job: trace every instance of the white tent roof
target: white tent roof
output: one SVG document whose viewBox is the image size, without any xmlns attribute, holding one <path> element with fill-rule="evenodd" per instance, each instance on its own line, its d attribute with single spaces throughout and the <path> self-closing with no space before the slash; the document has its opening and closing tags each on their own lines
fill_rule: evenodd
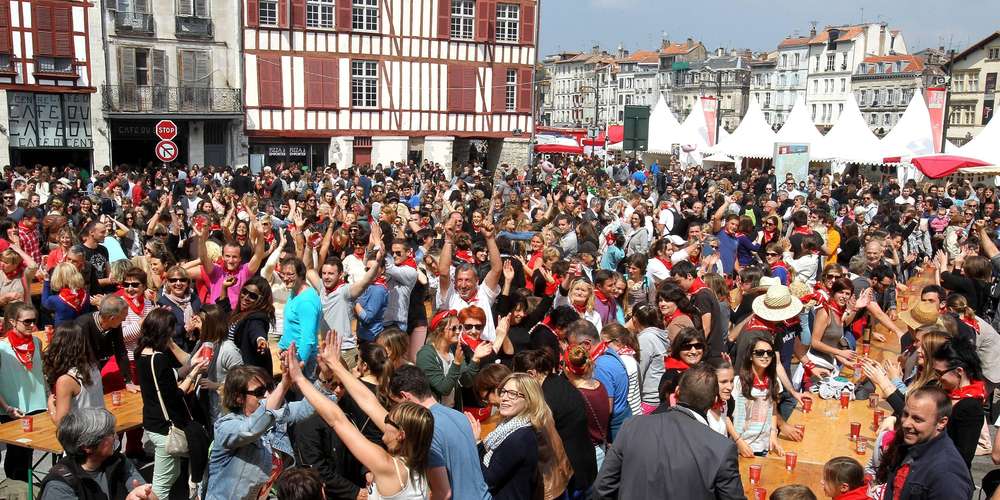
<svg viewBox="0 0 1000 500">
<path fill-rule="evenodd" d="M 935 153 L 933 137 L 929 112 L 922 94 L 917 91 L 913 96 L 902 117 L 881 141 L 883 157 L 901 157 L 930 155 Z"/>
<path fill-rule="evenodd" d="M 648 135 L 649 140 L 647 152 L 668 154 L 672 152 L 672 145 L 682 143 L 680 139 L 680 124 L 662 96 L 662 94 L 650 113 Z"/>
<path fill-rule="evenodd" d="M 956 154 L 963 156 L 978 159 L 996 165 L 1000 165 L 1000 119 L 993 118 L 971 141 L 959 148 Z"/>
<path fill-rule="evenodd" d="M 883 159 L 881 143 L 877 137 L 871 132 L 860 111 L 854 98 L 853 94 L 849 94 L 844 109 L 833 128 L 823 137 L 819 144 L 814 145 L 815 157 L 825 159 L 833 159 L 851 163 L 874 164 L 881 164 Z"/>
<path fill-rule="evenodd" d="M 810 160 L 821 160 L 825 158 L 819 155 L 818 148 L 823 140 L 823 136 L 818 130 L 809 115 L 807 110 L 807 106 L 804 101 L 797 101 L 793 106 L 792 110 L 789 114 L 787 119 L 778 132 L 774 142 L 785 143 L 809 144 Z"/>
<path fill-rule="evenodd" d="M 705 119 L 704 111 L 700 98 L 697 98 L 690 112 L 680 127 L 681 144 L 684 144 L 696 146 L 695 152 L 704 153 L 708 148 L 708 128 Z"/>
<path fill-rule="evenodd" d="M 703 158 L 703 162 L 729 163 L 733 163 L 734 162 L 733 158 L 729 157 L 729 156 L 723 153 L 715 153 L 710 156 Z"/>
<path fill-rule="evenodd" d="M 763 114 L 756 99 L 750 97 L 747 111 L 737 128 L 732 134 L 720 135 L 720 141 L 711 151 L 720 152 L 732 156 L 738 156 L 750 158 L 771 158 L 773 154 L 773 145 L 775 138 L 775 134 L 764 119 Z"/>
</svg>

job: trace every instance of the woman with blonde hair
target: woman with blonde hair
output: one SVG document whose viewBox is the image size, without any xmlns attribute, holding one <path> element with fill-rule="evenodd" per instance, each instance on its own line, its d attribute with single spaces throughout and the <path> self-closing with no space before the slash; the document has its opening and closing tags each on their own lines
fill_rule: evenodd
<svg viewBox="0 0 1000 500">
<path fill-rule="evenodd" d="M 55 266 L 49 279 L 43 283 L 41 305 L 46 309 L 53 312 L 55 326 L 73 320 L 90 309 L 89 298 L 83 277 L 73 263 L 63 262 Z"/>
<path fill-rule="evenodd" d="M 432 389 L 441 404 L 460 411 L 464 408 L 462 387 L 470 387 L 479 369 L 478 359 L 466 358 L 464 350 L 460 344 L 462 334 L 462 327 L 459 323 L 456 310 L 441 310 L 431 319 L 431 334 L 427 343 L 417 353 L 416 366 L 425 372 Z M 491 349 L 485 342 L 482 354 L 486 354 L 485 349 Z"/>
<path fill-rule="evenodd" d="M 534 498 L 538 482 L 539 442 L 538 435 L 552 419 L 552 415 L 545 401 L 540 384 L 531 376 L 525 373 L 513 373 L 501 383 L 498 393 L 500 400 L 499 412 L 502 420 L 493 431 L 488 434 L 481 444 L 483 476 L 493 498 L 497 500 Z M 468 415 L 474 434 L 478 435 L 480 427 L 476 419 Z"/>
<path fill-rule="evenodd" d="M 571 266 L 570 274 L 561 284 L 554 301 L 554 307 L 558 307 L 564 305 L 570 305 L 575 309 L 582 319 L 586 319 L 594 325 L 598 331 L 601 331 L 603 325 L 599 314 L 594 308 L 594 287 L 585 276 L 577 274 L 575 277 L 573 269 Z"/>
<path fill-rule="evenodd" d="M 60 263 L 64 262 L 68 253 L 76 241 L 76 237 L 72 229 L 69 225 L 65 225 L 59 229 L 56 235 L 58 246 L 50 251 L 45 258 L 45 264 L 46 270 L 50 272 Z"/>
</svg>

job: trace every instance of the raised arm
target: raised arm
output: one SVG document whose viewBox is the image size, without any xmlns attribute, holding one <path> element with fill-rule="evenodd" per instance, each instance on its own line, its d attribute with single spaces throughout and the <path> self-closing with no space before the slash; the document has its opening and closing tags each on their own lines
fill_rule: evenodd
<svg viewBox="0 0 1000 500">
<path fill-rule="evenodd" d="M 254 242 L 254 252 L 248 264 L 248 270 L 250 274 L 255 274 L 262 264 L 265 254 L 265 246 L 263 230 L 258 220 L 252 219 L 250 226 L 250 236 Z"/>
<path fill-rule="evenodd" d="M 731 202 L 730 197 L 726 197 L 722 205 L 717 209 L 713 215 L 712 220 L 712 234 L 717 233 L 721 230 L 722 226 L 722 218 Z"/>
<path fill-rule="evenodd" d="M 211 275 L 215 268 L 215 265 L 209 256 L 207 247 L 208 231 L 207 227 L 200 227 L 195 226 L 193 229 L 197 238 L 198 252 L 198 257 L 206 275 Z"/>
<path fill-rule="evenodd" d="M 388 412 L 379 402 L 377 396 L 362 383 L 343 363 L 341 357 L 341 339 L 336 331 L 331 330 L 321 343 L 318 358 L 320 364 L 329 368 L 338 381 L 343 385 L 344 389 L 380 430 L 384 432 L 384 419 Z"/>
<path fill-rule="evenodd" d="M 450 273 L 453 254 L 453 242 L 454 230 L 451 226 L 450 220 L 445 226 L 445 235 L 439 260 L 438 267 L 439 281 L 438 296 L 443 298 L 447 294 L 451 284 L 450 282 L 451 278 Z"/>
<path fill-rule="evenodd" d="M 487 288 L 492 290 L 497 287 L 503 268 L 503 264 L 496 241 L 494 232 L 495 228 L 491 222 L 485 222 L 482 227 L 481 233 L 486 237 L 486 244 L 489 256 L 490 268 L 483 281 Z"/>
</svg>

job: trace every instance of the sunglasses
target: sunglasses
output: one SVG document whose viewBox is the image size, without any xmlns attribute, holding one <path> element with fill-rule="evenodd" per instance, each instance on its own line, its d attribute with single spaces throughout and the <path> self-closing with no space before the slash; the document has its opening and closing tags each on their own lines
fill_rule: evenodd
<svg viewBox="0 0 1000 500">
<path fill-rule="evenodd" d="M 461 326 L 463 329 L 469 331 L 481 331 L 484 327 L 484 325 L 480 324 L 466 324 Z"/>
<path fill-rule="evenodd" d="M 239 295 L 247 297 L 250 301 L 255 301 L 260 299 L 260 294 L 246 289 L 242 289 Z"/>
<path fill-rule="evenodd" d="M 389 416 L 387 413 L 384 419 L 384 424 L 386 425 L 390 425 L 398 429 L 400 428 L 398 424 L 393 421 Z"/>
<path fill-rule="evenodd" d="M 767 251 L 766 256 L 777 256 L 780 254 L 773 252 L 768 252 Z"/>
<path fill-rule="evenodd" d="M 262 398 L 266 395 L 268 391 L 267 387 L 262 385 L 251 391 L 249 390 L 244 392 L 244 394 L 249 396 L 251 395 L 257 398 Z"/>
<path fill-rule="evenodd" d="M 753 357 L 764 358 L 769 358 L 774 356 L 774 351 L 767 349 L 756 349 L 752 351 Z"/>
<path fill-rule="evenodd" d="M 704 350 L 706 344 L 699 342 L 691 343 L 685 345 L 680 348 L 681 352 L 691 350 Z"/>
<path fill-rule="evenodd" d="M 29 318 L 27 319 L 21 320 L 17 320 L 18 322 L 23 324 L 27 326 L 34 325 L 36 324 L 36 318 Z"/>
<path fill-rule="evenodd" d="M 124 282 L 122 283 L 124 288 L 138 288 L 143 285 L 139 282 Z"/>
<path fill-rule="evenodd" d="M 940 378 L 944 376 L 946 374 L 959 368 L 960 367 L 954 366 L 956 367 L 951 367 L 945 370 L 938 370 L 936 369 L 934 370 L 937 377 Z"/>
<path fill-rule="evenodd" d="M 189 279 L 185 278 L 168 278 L 168 282 L 171 283 L 187 283 Z"/>
<path fill-rule="evenodd" d="M 402 256 L 406 253 L 402 251 L 393 251 L 391 252 L 393 256 Z"/>
</svg>

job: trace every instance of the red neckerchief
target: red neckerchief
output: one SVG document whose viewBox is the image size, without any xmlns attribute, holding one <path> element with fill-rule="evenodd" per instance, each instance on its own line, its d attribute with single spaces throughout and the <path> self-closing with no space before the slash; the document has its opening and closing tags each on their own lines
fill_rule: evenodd
<svg viewBox="0 0 1000 500">
<path fill-rule="evenodd" d="M 699 278 L 695 278 L 691 286 L 688 291 L 688 296 L 693 296 L 697 293 L 703 289 L 708 289 L 707 285 Z"/>
<path fill-rule="evenodd" d="M 814 287 L 814 291 L 811 297 L 816 300 L 820 305 L 824 305 L 826 302 L 830 301 L 831 297 L 829 289 L 824 285 L 818 281 Z M 803 302 L 808 302 L 807 300 L 803 300 Z"/>
<path fill-rule="evenodd" d="M 479 346 L 483 339 L 477 339 L 468 335 L 463 333 L 460 339 L 461 343 L 469 347 L 474 350 Z"/>
<path fill-rule="evenodd" d="M 753 376 L 752 388 L 762 390 L 768 390 L 770 386 L 770 379 L 766 376 L 760 379 L 755 373 Z"/>
<path fill-rule="evenodd" d="M 866 484 L 854 489 L 846 492 L 839 495 L 835 496 L 833 500 L 866 500 L 869 498 L 868 493 L 868 485 Z"/>
<path fill-rule="evenodd" d="M 581 317 L 587 312 L 586 309 L 586 304 L 581 305 L 573 304 L 572 305 L 572 306 Z"/>
<path fill-rule="evenodd" d="M 237 235 L 236 238 L 237 243 L 241 246 L 245 244 L 247 240 L 247 236 L 245 235 Z"/>
<path fill-rule="evenodd" d="M 772 265 L 770 268 L 772 272 L 776 269 L 779 268 L 785 270 L 786 274 L 790 275 L 791 274 L 787 266 L 788 265 L 782 261 L 784 260 L 779 260 L 779 261 Z"/>
<path fill-rule="evenodd" d="M 591 350 L 589 354 L 592 361 L 596 361 L 596 359 L 605 353 L 609 345 L 606 341 L 602 341 L 594 346 Z"/>
<path fill-rule="evenodd" d="M 607 297 L 601 290 L 595 288 L 594 291 L 595 298 L 603 304 L 609 305 L 612 304 L 612 299 Z"/>
<path fill-rule="evenodd" d="M 20 265 L 12 272 L 8 272 L 4 271 L 5 276 L 9 280 L 14 280 L 20 278 L 22 273 L 24 269 L 24 265 Z"/>
<path fill-rule="evenodd" d="M 661 257 L 657 256 L 656 259 L 662 263 L 668 271 L 672 269 L 672 261 L 669 259 L 665 259 Z"/>
<path fill-rule="evenodd" d="M 978 335 L 980 332 L 980 328 L 975 316 L 971 315 L 964 314 L 959 316 L 960 320 L 974 330 Z"/>
<path fill-rule="evenodd" d="M 78 290 L 74 290 L 67 287 L 60 290 L 58 295 L 63 301 L 78 313 L 81 312 L 86 302 L 87 297 L 87 293 L 86 289 L 82 288 Z"/>
<path fill-rule="evenodd" d="M 547 281 L 544 293 L 545 296 L 549 296 L 553 295 L 560 286 L 562 281 L 562 277 L 553 273 L 553 283 L 548 283 Z"/>
<path fill-rule="evenodd" d="M 715 402 L 711 409 L 717 413 L 722 414 L 727 405 L 722 399 L 717 397 Z"/>
<path fill-rule="evenodd" d="M 692 264 L 698 265 L 700 261 L 700 252 L 697 251 L 692 254 L 690 253 L 689 252 L 688 259 Z"/>
<path fill-rule="evenodd" d="M 546 316 L 542 321 L 532 328 L 532 332 L 535 327 L 541 326 L 549 329 L 552 334 L 557 337 L 560 341 L 565 340 L 565 334 L 560 331 L 556 331 L 551 325 L 551 316 Z"/>
<path fill-rule="evenodd" d="M 675 309 L 674 313 L 669 316 L 665 318 L 665 325 L 669 325 L 676 319 L 682 316 L 688 317 L 688 315 L 684 313 L 679 309 Z"/>
<path fill-rule="evenodd" d="M 387 288 L 386 281 L 386 279 L 384 275 L 380 276 L 374 280 L 372 284 L 378 286 L 382 286 L 383 288 Z"/>
<path fill-rule="evenodd" d="M 455 258 L 469 264 L 475 264 L 476 262 L 475 256 L 468 250 L 455 250 Z"/>
<path fill-rule="evenodd" d="M 336 282 L 333 287 L 325 287 L 326 294 L 330 294 L 336 292 L 339 288 L 345 284 L 345 282 L 341 279 Z"/>
<path fill-rule="evenodd" d="M 811 228 L 807 225 L 805 226 L 798 226 L 793 228 L 792 233 L 792 234 L 809 235 L 813 232 Z"/>
<path fill-rule="evenodd" d="M 775 236 L 776 231 L 772 231 L 762 230 L 763 234 L 763 240 L 762 238 L 763 243 L 767 243 L 773 240 Z"/>
<path fill-rule="evenodd" d="M 144 299 L 140 299 L 137 304 L 135 300 L 130 297 L 125 293 L 124 289 L 121 289 L 114 293 L 123 298 L 130 308 L 135 314 L 141 318 L 144 307 Z"/>
<path fill-rule="evenodd" d="M 417 264 L 413 255 L 411 253 L 399 266 L 410 267 L 414 269 L 418 268 L 417 267 Z"/>
<path fill-rule="evenodd" d="M 11 345 L 15 356 L 28 371 L 32 370 L 33 357 L 35 350 L 35 343 L 32 335 L 28 335 L 26 338 L 17 333 L 14 329 L 7 332 L 7 338 Z"/>
<path fill-rule="evenodd" d="M 977 399 L 981 401 L 986 401 L 986 395 L 984 381 L 980 380 L 972 380 L 969 385 L 958 388 L 950 392 L 950 398 L 954 401 L 958 401 L 964 399 Z"/>
<path fill-rule="evenodd" d="M 664 364 L 666 370 L 675 370 L 683 372 L 691 367 L 684 361 L 668 356 L 663 359 L 665 360 Z"/>
<path fill-rule="evenodd" d="M 632 356 L 634 357 L 636 353 L 635 350 L 629 347 L 625 346 L 622 346 L 616 349 L 617 353 L 621 356 Z"/>
<path fill-rule="evenodd" d="M 906 482 L 907 477 L 910 472 L 910 465 L 909 463 L 901 465 L 892 479 L 893 487 L 893 498 L 888 500 L 900 500 L 901 496 L 901 493 Z"/>
<path fill-rule="evenodd" d="M 846 311 L 846 306 L 841 306 L 833 300 L 829 300 L 822 305 L 827 308 L 830 312 L 838 318 L 842 319 L 844 314 Z"/>
<path fill-rule="evenodd" d="M 778 323 L 764 320 L 754 314 L 750 318 L 744 328 L 744 332 L 756 331 L 769 333 L 773 335 L 778 333 Z"/>
</svg>

